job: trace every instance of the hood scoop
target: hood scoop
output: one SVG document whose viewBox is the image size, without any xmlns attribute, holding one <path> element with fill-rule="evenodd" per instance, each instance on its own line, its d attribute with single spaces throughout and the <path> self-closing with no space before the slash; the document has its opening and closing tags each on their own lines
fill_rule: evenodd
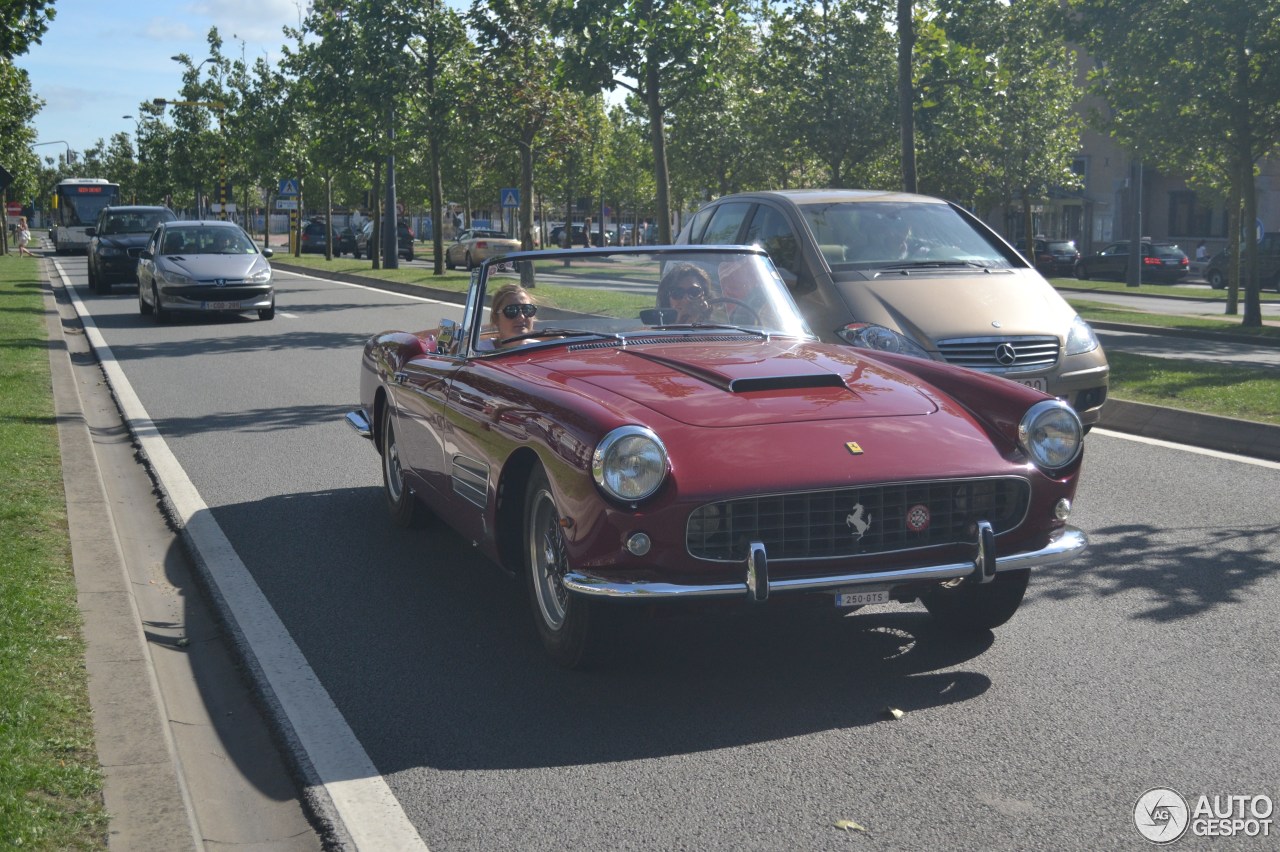
<svg viewBox="0 0 1280 852">
<path fill-rule="evenodd" d="M 769 375 L 733 375 L 735 371 L 728 369 L 709 367 L 686 360 L 666 357 L 650 352 L 631 350 L 631 354 L 676 370 L 725 391 L 736 394 L 758 391 L 773 391 L 824 388 L 847 388 L 842 375 L 827 370 L 815 371 L 811 362 L 794 359 L 772 359 L 770 368 L 794 368 L 794 372 L 786 371 Z"/>
</svg>

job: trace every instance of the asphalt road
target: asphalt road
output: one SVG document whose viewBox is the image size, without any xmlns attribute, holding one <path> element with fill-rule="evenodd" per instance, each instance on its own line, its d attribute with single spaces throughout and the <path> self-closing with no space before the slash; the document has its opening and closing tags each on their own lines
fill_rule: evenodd
<svg viewBox="0 0 1280 852">
<path fill-rule="evenodd" d="M 277 704 L 323 786 L 316 794 L 353 836 L 401 840 L 363 843 L 364 848 L 408 847 L 415 838 L 435 849 L 915 849 L 1142 848 L 1133 807 L 1145 790 L 1164 785 L 1184 795 L 1280 795 L 1280 740 L 1274 736 L 1275 696 L 1280 693 L 1280 580 L 1280 465 L 1206 455 L 1095 430 L 1087 440 L 1085 471 L 1073 518 L 1092 538 L 1085 558 L 1038 572 L 1018 617 L 990 636 L 961 642 L 936 630 L 920 606 L 873 608 L 838 621 L 776 613 L 630 624 L 610 669 L 588 675 L 557 670 L 542 657 L 520 591 L 448 530 L 403 531 L 391 525 L 382 504 L 377 454 L 341 421 L 354 402 L 360 345 L 377 330 L 431 326 L 458 308 L 281 272 L 277 319 L 188 320 L 161 327 L 138 315 L 132 288 L 106 298 L 89 295 L 80 258 L 61 259 L 136 400 L 149 458 L 168 454 L 158 473 L 173 502 L 197 501 L 189 519 L 207 535 L 223 535 L 228 548 L 199 559 L 215 578 L 244 572 L 249 587 L 230 598 L 261 598 L 283 632 L 259 627 L 272 619 L 254 609 L 246 633 L 267 637 L 260 648 Z M 1246 842 L 1182 840 L 1190 848 L 1255 848 Z M 286 638 L 299 656 L 275 656 Z M 846 818 L 866 831 L 836 828 Z"/>
</svg>

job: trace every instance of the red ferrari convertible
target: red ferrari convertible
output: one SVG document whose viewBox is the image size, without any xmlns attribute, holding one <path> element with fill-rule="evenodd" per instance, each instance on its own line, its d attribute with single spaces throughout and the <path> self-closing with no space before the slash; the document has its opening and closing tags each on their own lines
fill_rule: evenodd
<svg viewBox="0 0 1280 852">
<path fill-rule="evenodd" d="M 1031 568 L 1071 558 L 1088 546 L 1083 532 L 1067 524 L 1081 466 L 1082 425 L 1069 405 L 1013 381 L 903 354 L 820 343 L 807 327 L 766 252 L 748 247 L 674 246 L 515 253 L 477 268 L 461 316 L 425 331 L 376 334 L 363 349 L 359 408 L 346 418 L 381 455 L 385 499 L 393 519 L 408 527 L 432 514 L 472 541 L 498 565 L 528 582 L 535 621 L 548 653 L 562 666 L 589 664 L 617 606 L 722 598 L 760 607 L 781 596 L 823 595 L 835 613 L 870 604 L 922 601 L 934 618 L 957 630 L 989 630 L 1006 622 L 1021 604 Z M 867 339 L 892 340 L 888 329 Z"/>
</svg>

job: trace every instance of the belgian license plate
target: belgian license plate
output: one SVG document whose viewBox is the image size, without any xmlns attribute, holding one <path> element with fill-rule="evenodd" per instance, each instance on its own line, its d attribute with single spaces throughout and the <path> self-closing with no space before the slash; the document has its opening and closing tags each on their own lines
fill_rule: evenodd
<svg viewBox="0 0 1280 852">
<path fill-rule="evenodd" d="M 204 306 L 208 310 L 239 310 L 241 303 L 238 301 L 207 301 Z"/>
<path fill-rule="evenodd" d="M 1040 391 L 1047 391 L 1047 386 L 1045 378 L 1030 378 L 1018 380 L 1023 384 Z"/>
<path fill-rule="evenodd" d="M 890 603 L 889 591 L 888 587 L 868 587 L 852 591 L 844 590 L 835 593 L 835 603 L 837 607 L 851 607 Z"/>
</svg>

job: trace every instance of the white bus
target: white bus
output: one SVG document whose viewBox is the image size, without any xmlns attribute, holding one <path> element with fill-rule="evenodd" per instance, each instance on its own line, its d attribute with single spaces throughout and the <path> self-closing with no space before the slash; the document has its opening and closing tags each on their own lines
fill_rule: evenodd
<svg viewBox="0 0 1280 852">
<path fill-rule="evenodd" d="M 85 229 L 94 225 L 102 208 L 119 203 L 119 186 L 104 179 L 96 178 L 67 178 L 58 183 L 54 189 L 52 226 L 50 233 L 57 254 L 87 251 L 89 242 Z"/>
</svg>

